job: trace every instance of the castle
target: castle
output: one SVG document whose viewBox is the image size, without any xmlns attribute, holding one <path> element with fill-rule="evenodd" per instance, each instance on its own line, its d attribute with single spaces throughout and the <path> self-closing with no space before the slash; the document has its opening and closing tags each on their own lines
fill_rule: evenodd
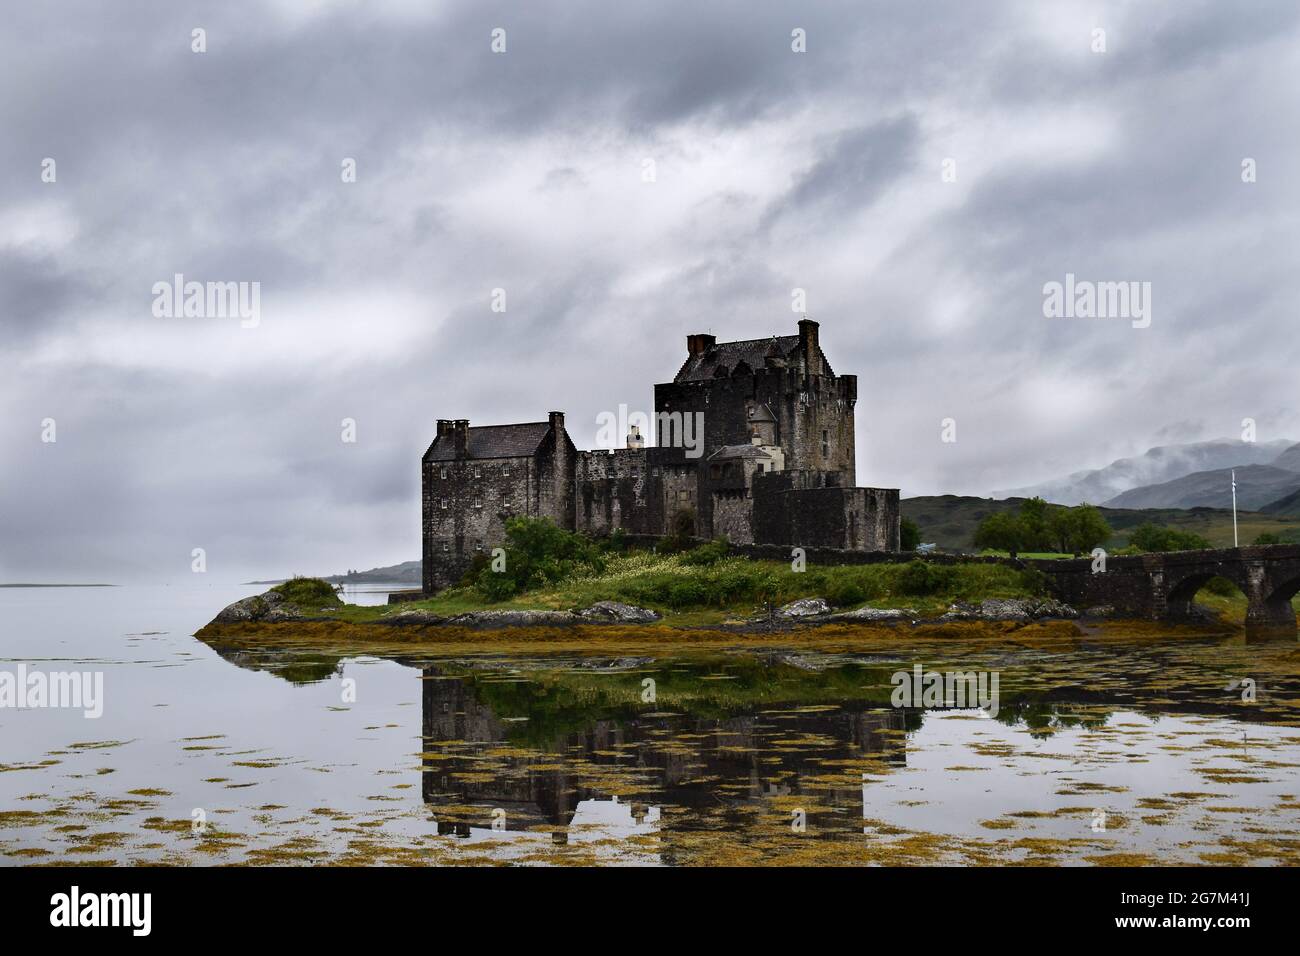
<svg viewBox="0 0 1300 956">
<path fill-rule="evenodd" d="M 857 376 L 835 374 L 819 344 L 819 323 L 804 318 L 793 335 L 720 343 L 710 334 L 688 335 L 686 360 L 672 381 L 654 386 L 656 446 L 646 447 L 638 426 L 630 427 L 624 448 L 580 452 L 566 433 L 563 412 L 551 412 L 547 421 L 471 427 L 468 420 L 438 420 L 436 437 L 422 458 L 423 589 L 430 593 L 458 581 L 477 554 L 489 552 L 504 539 L 504 523 L 513 516 L 547 517 L 560 527 L 599 536 L 621 529 L 630 534 L 664 535 L 680 510 L 693 513 L 697 537 L 727 539 L 734 544 L 766 544 L 865 551 L 898 551 L 900 526 L 899 490 L 855 487 L 854 408 L 857 396 Z"/>
</svg>

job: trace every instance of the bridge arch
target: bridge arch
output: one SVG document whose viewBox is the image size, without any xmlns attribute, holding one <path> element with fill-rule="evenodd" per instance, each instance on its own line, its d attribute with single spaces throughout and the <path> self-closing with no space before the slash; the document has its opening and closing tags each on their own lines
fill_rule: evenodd
<svg viewBox="0 0 1300 956">
<path fill-rule="evenodd" d="M 1172 619 L 1190 619 L 1194 617 L 1195 597 L 1208 583 L 1217 578 L 1227 579 L 1247 598 L 1251 594 L 1250 583 L 1242 567 L 1238 565 L 1224 563 L 1194 567 L 1180 573 L 1167 569 L 1165 582 L 1166 594 L 1166 616 Z"/>
<path fill-rule="evenodd" d="M 1259 607 L 1252 606 L 1248 615 L 1248 623 L 1255 623 L 1295 627 L 1297 619 L 1292 600 L 1300 591 L 1300 568 L 1292 567 L 1289 572 L 1273 573 L 1262 590 Z"/>
</svg>

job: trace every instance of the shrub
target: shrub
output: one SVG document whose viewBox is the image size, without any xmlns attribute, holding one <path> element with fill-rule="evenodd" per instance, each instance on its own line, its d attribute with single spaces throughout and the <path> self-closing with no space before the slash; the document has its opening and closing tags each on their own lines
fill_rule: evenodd
<svg viewBox="0 0 1300 956">
<path fill-rule="evenodd" d="M 270 589 L 281 594 L 287 602 L 308 607 L 331 607 L 338 606 L 342 603 L 333 585 L 319 578 L 297 576 Z"/>
<path fill-rule="evenodd" d="M 1266 532 L 1258 535 L 1253 543 L 1256 546 L 1275 545 L 1283 543 L 1281 538 L 1278 534 L 1270 532 Z"/>
<path fill-rule="evenodd" d="M 711 566 L 729 555 L 730 545 L 726 539 L 722 538 L 702 544 L 685 553 L 681 560 L 684 565 L 693 566 Z"/>
<path fill-rule="evenodd" d="M 521 592 L 555 583 L 580 570 L 599 573 L 604 569 L 606 560 L 600 548 L 586 536 L 560 529 L 547 519 L 516 517 L 506 521 L 506 541 L 504 545 L 504 570 L 494 570 L 490 558 L 477 574 L 474 585 L 491 600 L 503 600 Z"/>
<path fill-rule="evenodd" d="M 688 578 L 675 580 L 668 587 L 665 602 L 670 606 L 678 609 L 702 604 L 706 602 L 707 593 L 704 583 L 698 580 Z"/>
<path fill-rule="evenodd" d="M 832 605 L 838 607 L 851 607 L 862 603 L 868 600 L 867 592 L 858 582 L 851 579 L 840 579 L 833 582 L 825 588 L 825 599 Z"/>
<path fill-rule="evenodd" d="M 903 517 L 900 522 L 900 550 L 907 552 L 915 551 L 921 542 L 921 533 L 918 525 L 911 518 Z"/>
<path fill-rule="evenodd" d="M 924 596 L 936 593 L 947 588 L 953 579 L 952 569 L 933 565 L 918 559 L 905 563 L 897 573 L 896 586 L 899 593 L 908 596 Z"/>
<path fill-rule="evenodd" d="M 1215 576 L 1204 585 L 1204 589 L 1215 595 L 1223 597 L 1233 597 L 1240 594 L 1239 588 L 1231 580 L 1221 576 Z"/>
</svg>

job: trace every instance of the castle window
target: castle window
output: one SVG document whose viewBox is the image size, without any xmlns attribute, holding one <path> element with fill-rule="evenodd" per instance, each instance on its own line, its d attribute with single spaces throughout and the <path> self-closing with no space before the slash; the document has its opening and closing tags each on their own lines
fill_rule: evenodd
<svg viewBox="0 0 1300 956">
<path fill-rule="evenodd" d="M 440 500 L 440 507 L 442 510 L 446 510 L 448 506 L 448 501 L 445 497 Z"/>
<path fill-rule="evenodd" d="M 481 539 L 477 539 L 475 545 L 475 550 L 481 552 L 483 549 L 483 542 Z"/>
<path fill-rule="evenodd" d="M 473 470 L 473 477 L 476 479 L 480 479 L 482 476 L 481 468 L 479 466 L 475 466 Z"/>
<path fill-rule="evenodd" d="M 474 508 L 478 509 L 482 509 L 482 498 L 474 498 Z"/>
<path fill-rule="evenodd" d="M 829 448 L 828 431 L 823 429 L 822 434 L 822 439 L 821 443 L 822 455 L 825 458 L 829 457 Z"/>
<path fill-rule="evenodd" d="M 442 551 L 445 553 L 449 552 L 450 548 L 448 541 L 444 540 L 442 543 Z"/>
<path fill-rule="evenodd" d="M 446 480 L 447 476 L 447 470 L 445 466 L 440 468 L 440 480 Z"/>
</svg>

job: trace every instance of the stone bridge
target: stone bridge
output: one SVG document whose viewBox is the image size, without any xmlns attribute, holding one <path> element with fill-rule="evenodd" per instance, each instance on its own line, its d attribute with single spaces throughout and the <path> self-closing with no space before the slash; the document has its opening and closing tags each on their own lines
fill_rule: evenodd
<svg viewBox="0 0 1300 956">
<path fill-rule="evenodd" d="M 1027 560 L 1023 563 L 1046 573 L 1057 597 L 1081 610 L 1106 604 L 1127 615 L 1173 621 L 1191 619 L 1194 595 L 1212 578 L 1219 575 L 1235 583 L 1248 598 L 1247 625 L 1296 628 L 1296 617 L 1290 600 L 1300 591 L 1300 545 L 1279 545 L 1160 553 L 1106 558 L 1105 570 L 1093 572 L 1093 559 L 1053 560 Z"/>
</svg>

